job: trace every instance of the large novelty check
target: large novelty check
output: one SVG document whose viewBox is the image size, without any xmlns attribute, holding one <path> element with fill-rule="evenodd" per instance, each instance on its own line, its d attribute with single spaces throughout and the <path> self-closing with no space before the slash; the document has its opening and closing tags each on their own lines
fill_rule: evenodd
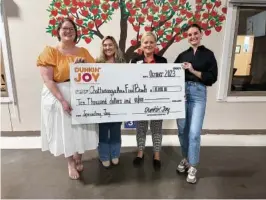
<svg viewBox="0 0 266 200">
<path fill-rule="evenodd" d="M 71 71 L 71 105 L 73 109 L 72 114 L 72 124 L 83 124 L 109 122 L 115 122 L 164 119 L 170 119 L 185 118 L 184 83 L 184 71 L 180 64 L 110 64 L 88 63 L 74 64 L 70 65 Z"/>
</svg>

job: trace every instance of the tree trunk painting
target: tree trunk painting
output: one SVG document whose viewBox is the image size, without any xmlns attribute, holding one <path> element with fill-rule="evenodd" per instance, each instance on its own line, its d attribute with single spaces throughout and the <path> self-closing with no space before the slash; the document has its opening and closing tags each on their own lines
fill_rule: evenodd
<svg viewBox="0 0 266 200">
<path fill-rule="evenodd" d="M 76 24 L 78 28 L 78 41 L 83 40 L 88 44 L 96 37 L 103 38 L 104 36 L 101 32 L 102 26 L 112 20 L 112 15 L 118 11 L 121 13 L 120 24 L 116 26 L 120 28 L 120 35 L 119 46 L 124 54 L 127 61 L 131 58 L 134 53 L 140 46 L 140 40 L 144 31 L 153 31 L 157 36 L 157 44 L 156 53 L 162 56 L 173 43 L 177 43 L 188 36 L 184 30 L 187 26 L 193 23 L 199 24 L 207 37 L 215 31 L 219 33 L 226 18 L 227 8 L 223 6 L 221 0 L 194 0 L 193 9 L 190 1 L 186 0 L 51 0 L 48 10 L 49 14 L 49 24 L 45 31 L 53 36 L 57 36 L 56 28 L 59 20 L 65 17 L 71 18 Z M 135 37 L 128 39 L 128 31 L 135 31 Z M 131 46 L 126 50 L 126 42 L 130 40 Z"/>
</svg>

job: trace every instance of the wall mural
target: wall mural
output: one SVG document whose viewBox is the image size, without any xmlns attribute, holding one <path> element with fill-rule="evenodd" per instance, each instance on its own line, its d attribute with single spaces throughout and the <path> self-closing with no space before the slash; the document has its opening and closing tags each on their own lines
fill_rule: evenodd
<svg viewBox="0 0 266 200">
<path fill-rule="evenodd" d="M 221 0 L 195 0 L 195 7 L 187 0 L 51 0 L 48 10 L 50 19 L 46 32 L 53 36 L 57 36 L 56 28 L 58 21 L 64 17 L 68 17 L 74 20 L 78 28 L 79 37 L 78 41 L 83 40 L 88 44 L 96 37 L 103 38 L 104 36 L 101 32 L 101 28 L 112 19 L 113 14 L 118 10 L 121 15 L 119 27 L 120 27 L 120 36 L 119 45 L 127 60 L 131 57 L 134 52 L 139 48 L 141 36 L 144 31 L 152 31 L 158 36 L 158 46 L 156 50 L 159 55 L 163 55 L 172 44 L 180 41 L 188 36 L 184 30 L 188 24 L 197 23 L 202 27 L 206 36 L 208 36 L 214 32 L 220 32 L 226 17 L 227 8 L 223 6 Z M 127 38 L 128 29 L 135 32 L 135 38 Z M 126 49 L 126 42 L 130 40 L 131 46 Z"/>
</svg>

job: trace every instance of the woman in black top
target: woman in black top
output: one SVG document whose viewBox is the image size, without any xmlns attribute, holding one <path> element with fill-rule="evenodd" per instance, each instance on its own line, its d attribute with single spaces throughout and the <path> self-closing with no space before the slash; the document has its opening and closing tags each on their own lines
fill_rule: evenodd
<svg viewBox="0 0 266 200">
<path fill-rule="evenodd" d="M 176 170 L 181 173 L 188 171 L 187 182 L 192 183 L 196 183 L 196 167 L 199 163 L 200 147 L 200 138 L 205 112 L 207 96 L 207 91 L 206 86 L 210 86 L 216 82 L 217 78 L 217 63 L 213 52 L 207 48 L 200 44 L 202 37 L 202 32 L 201 27 L 196 24 L 192 24 L 188 29 L 188 40 L 191 46 L 190 48 L 179 55 L 175 61 L 175 63 L 183 63 L 183 68 L 185 69 L 186 103 L 186 119 L 177 119 L 178 133 L 183 158 Z"/>
<path fill-rule="evenodd" d="M 167 60 L 163 57 L 159 56 L 155 54 L 156 42 L 157 40 L 155 35 L 151 32 L 145 32 L 142 37 L 141 40 L 141 49 L 143 53 L 141 56 L 139 56 L 131 61 L 131 63 L 167 63 Z M 152 120 L 150 123 L 150 128 L 152 133 L 153 149 L 154 153 L 153 158 L 153 165 L 155 169 L 156 170 L 160 169 L 161 165 L 160 158 L 160 154 L 162 139 L 162 120 Z M 148 130 L 148 121 L 138 121 L 137 124 L 137 137 L 138 153 L 136 158 L 134 159 L 133 164 L 136 166 L 140 166 L 143 162 L 144 157 L 143 153 L 144 151 L 146 138 L 146 134 Z"/>
</svg>

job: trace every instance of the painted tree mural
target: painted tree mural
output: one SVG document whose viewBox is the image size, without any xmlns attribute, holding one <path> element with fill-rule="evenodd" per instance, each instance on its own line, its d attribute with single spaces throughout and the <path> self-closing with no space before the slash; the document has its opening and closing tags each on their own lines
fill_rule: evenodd
<svg viewBox="0 0 266 200">
<path fill-rule="evenodd" d="M 208 36 L 215 31 L 220 33 L 224 20 L 225 22 L 227 8 L 223 6 L 221 0 L 192 0 L 196 2 L 192 6 L 191 1 L 185 0 L 51 0 L 50 6 L 47 10 L 49 13 L 49 24 L 47 28 L 47 32 L 56 37 L 56 28 L 58 21 L 64 17 L 69 17 L 73 19 L 78 28 L 78 33 L 79 37 L 78 41 L 82 39 L 88 44 L 92 41 L 94 37 L 99 37 L 101 40 L 104 36 L 101 32 L 101 28 L 112 19 L 113 14 L 119 10 L 121 15 L 120 24 L 116 26 L 120 27 L 120 35 L 119 46 L 128 61 L 131 56 L 138 47 L 139 49 L 141 37 L 144 31 L 152 31 L 158 36 L 158 46 L 156 50 L 159 55 L 163 55 L 172 44 L 180 41 L 188 36 L 184 30 L 189 24 L 196 23 L 202 27 L 206 36 Z M 135 38 L 127 38 L 128 31 L 131 27 L 135 34 Z M 127 50 L 126 48 L 126 41 L 130 41 L 131 45 Z"/>
</svg>

